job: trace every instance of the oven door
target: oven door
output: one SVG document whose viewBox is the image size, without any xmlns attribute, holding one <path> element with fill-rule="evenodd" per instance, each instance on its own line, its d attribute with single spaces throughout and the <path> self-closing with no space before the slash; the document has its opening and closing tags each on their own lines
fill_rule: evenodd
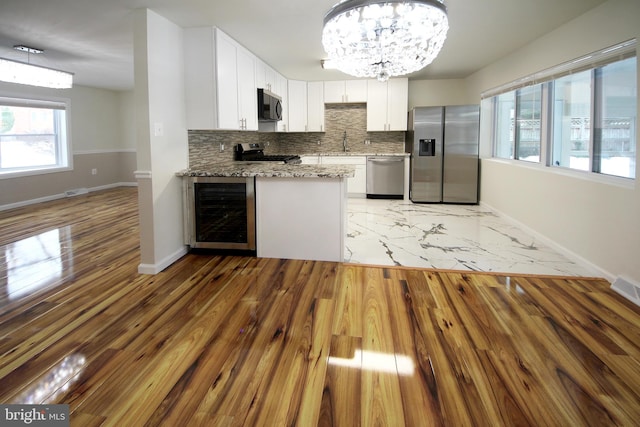
<svg viewBox="0 0 640 427">
<path fill-rule="evenodd" d="M 187 192 L 187 244 L 193 248 L 226 249 L 256 250 L 255 215 L 255 178 L 199 177 L 190 177 Z"/>
</svg>

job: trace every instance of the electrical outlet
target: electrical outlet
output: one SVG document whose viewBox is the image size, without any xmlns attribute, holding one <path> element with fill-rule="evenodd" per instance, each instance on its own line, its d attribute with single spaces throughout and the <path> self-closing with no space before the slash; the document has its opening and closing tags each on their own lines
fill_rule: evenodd
<svg viewBox="0 0 640 427">
<path fill-rule="evenodd" d="M 220 143 L 220 147 L 219 145 L 220 152 L 222 152 L 225 150 L 225 146 L 224 143 Z"/>
<path fill-rule="evenodd" d="M 97 175 L 97 168 L 93 168 L 91 171 L 92 176 L 93 175 Z"/>
</svg>

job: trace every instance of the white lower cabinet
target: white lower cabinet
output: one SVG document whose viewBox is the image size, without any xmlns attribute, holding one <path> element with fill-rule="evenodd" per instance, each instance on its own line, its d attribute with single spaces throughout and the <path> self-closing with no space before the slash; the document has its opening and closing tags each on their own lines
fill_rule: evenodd
<svg viewBox="0 0 640 427">
<path fill-rule="evenodd" d="M 344 249 L 347 230 L 347 211 L 345 178 L 293 178 L 257 177 L 255 185 L 256 193 L 256 234 L 257 256 L 267 258 L 299 259 L 342 262 L 344 258 Z"/>
<path fill-rule="evenodd" d="M 320 156 L 322 164 L 332 164 L 355 165 L 355 176 L 348 179 L 347 188 L 348 196 L 356 198 L 360 197 L 362 198 L 366 197 L 366 156 L 356 156 L 347 155 L 343 156 Z"/>
</svg>

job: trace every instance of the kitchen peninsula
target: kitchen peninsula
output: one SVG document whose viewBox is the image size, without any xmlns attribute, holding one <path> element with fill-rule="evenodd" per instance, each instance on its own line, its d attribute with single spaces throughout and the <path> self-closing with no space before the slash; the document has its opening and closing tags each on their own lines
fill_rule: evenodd
<svg viewBox="0 0 640 427">
<path fill-rule="evenodd" d="M 344 246 L 347 229 L 347 179 L 355 175 L 355 167 L 350 165 L 299 165 L 264 163 L 246 163 L 230 161 L 215 163 L 210 166 L 188 169 L 178 172 L 177 175 L 183 177 L 185 193 L 192 177 L 234 177 L 255 178 L 256 253 L 258 257 L 273 258 L 302 259 L 342 262 L 344 258 Z"/>
</svg>

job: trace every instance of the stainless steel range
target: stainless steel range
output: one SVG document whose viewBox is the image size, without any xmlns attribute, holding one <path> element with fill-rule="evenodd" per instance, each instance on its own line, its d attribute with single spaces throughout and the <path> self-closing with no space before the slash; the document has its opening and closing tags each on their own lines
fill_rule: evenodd
<svg viewBox="0 0 640 427">
<path fill-rule="evenodd" d="M 263 162 L 274 162 L 282 164 L 300 164 L 301 162 L 300 156 L 296 155 L 284 155 L 280 154 L 274 155 L 264 155 L 265 144 L 261 143 L 242 143 L 236 145 L 234 151 L 234 159 L 238 161 L 254 163 Z"/>
</svg>

